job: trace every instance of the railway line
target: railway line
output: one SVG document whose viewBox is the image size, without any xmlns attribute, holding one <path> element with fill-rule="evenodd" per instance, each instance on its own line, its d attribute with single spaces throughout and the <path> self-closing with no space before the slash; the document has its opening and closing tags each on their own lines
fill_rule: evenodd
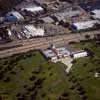
<svg viewBox="0 0 100 100">
<path fill-rule="evenodd" d="M 1 51 L 0 52 L 0 58 L 12 56 L 12 55 L 21 53 L 26 52 L 31 50 L 40 49 L 45 49 L 49 47 L 51 43 L 52 44 L 57 45 L 67 43 L 70 41 L 75 41 L 83 39 L 85 39 L 85 35 L 87 35 L 87 34 L 91 36 L 93 36 L 93 35 L 98 33 L 99 32 L 95 31 L 91 33 L 90 32 L 86 32 L 83 34 L 74 34 L 62 35 L 58 36 L 50 37 L 36 38 L 28 40 L 23 40 L 15 41 L 11 43 L 8 43 L 4 45 L 0 45 L 0 47 L 7 47 L 15 45 L 17 45 L 21 44 L 21 46 L 13 48 L 8 49 Z"/>
</svg>

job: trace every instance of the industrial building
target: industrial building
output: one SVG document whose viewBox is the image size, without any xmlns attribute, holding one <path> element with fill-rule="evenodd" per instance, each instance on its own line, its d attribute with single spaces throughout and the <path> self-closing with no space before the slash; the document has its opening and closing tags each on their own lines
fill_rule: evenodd
<svg viewBox="0 0 100 100">
<path fill-rule="evenodd" d="M 92 15 L 90 16 L 94 19 L 96 19 L 100 21 L 100 9 L 96 9 L 92 11 L 91 12 Z"/>
<path fill-rule="evenodd" d="M 53 61 L 67 57 L 71 56 L 70 55 L 70 52 L 63 47 L 58 48 L 52 47 L 53 48 L 43 51 L 42 50 L 42 54 L 48 59 Z"/>
<path fill-rule="evenodd" d="M 81 22 L 72 23 L 71 28 L 73 30 L 83 30 L 88 29 L 94 27 L 95 24 L 99 24 L 99 21 L 95 20 L 91 20 L 87 21 Z"/>
<path fill-rule="evenodd" d="M 36 12 L 40 12 L 44 10 L 42 7 L 35 4 L 31 4 L 29 5 L 23 6 L 21 7 L 21 11 L 25 10 L 27 11 L 34 12 L 32 13 Z"/>
<path fill-rule="evenodd" d="M 24 18 L 19 12 L 12 10 L 14 11 L 9 12 L 5 17 L 5 19 L 9 21 L 13 21 L 14 19 L 14 21 L 18 20 L 19 21 L 23 21 L 24 19 Z"/>
<path fill-rule="evenodd" d="M 82 4 L 82 2 L 79 4 L 81 8 L 82 8 L 87 11 L 90 12 L 96 9 L 100 9 L 100 0 L 94 0 L 96 2 L 89 2 L 85 3 L 83 2 Z M 93 1 L 93 0 L 92 0 L 92 1 Z"/>
<path fill-rule="evenodd" d="M 28 38 L 34 37 L 37 36 L 44 36 L 44 31 L 45 33 L 44 29 L 40 28 L 37 28 L 32 25 L 25 25 L 23 28 L 23 34 L 25 34 L 25 37 Z"/>
<path fill-rule="evenodd" d="M 31 7 L 27 7 L 20 9 L 23 11 L 24 10 L 32 12 L 36 12 L 43 11 L 43 8 L 39 6 L 29 6 Z"/>
<path fill-rule="evenodd" d="M 44 23 L 53 23 L 55 21 L 50 17 L 49 16 L 39 19 Z"/>
<path fill-rule="evenodd" d="M 28 11 L 34 13 L 38 12 L 42 12 L 44 10 L 41 6 L 37 5 L 34 1 L 33 3 L 33 0 L 27 0 L 23 1 L 20 5 L 16 6 L 16 9 L 22 11 Z"/>
<path fill-rule="evenodd" d="M 49 50 L 42 51 L 42 53 L 46 59 L 53 61 L 53 60 L 57 60 L 57 56 L 56 55 L 53 51 L 49 49 Z"/>
<path fill-rule="evenodd" d="M 80 51 L 76 51 L 71 53 L 72 58 L 75 59 L 82 57 L 86 57 L 88 55 L 87 51 L 81 50 Z"/>
<path fill-rule="evenodd" d="M 85 57 L 89 55 L 88 54 L 87 51 L 83 50 L 78 50 L 80 49 L 77 50 L 73 49 L 72 51 L 72 48 L 68 49 L 64 48 L 66 47 L 62 47 L 56 48 L 55 46 L 51 46 L 50 49 L 43 51 L 42 52 L 43 55 L 48 59 L 54 61 L 60 61 L 61 59 L 70 58 L 71 56 L 72 59 L 76 59 L 81 57 Z"/>
<path fill-rule="evenodd" d="M 58 58 L 66 57 L 70 56 L 70 52 L 63 47 L 59 48 L 52 48 L 52 49 L 56 54 Z"/>
<path fill-rule="evenodd" d="M 45 6 L 47 6 L 53 3 L 55 3 L 56 0 L 34 0 L 35 2 L 41 6 L 47 5 Z"/>
<path fill-rule="evenodd" d="M 64 10 L 54 14 L 52 16 L 55 20 L 60 21 L 66 20 L 68 18 L 76 17 L 81 15 L 83 13 L 81 11 L 77 9 L 78 10 L 74 10 L 71 8 L 67 10 L 67 9 Z"/>
</svg>

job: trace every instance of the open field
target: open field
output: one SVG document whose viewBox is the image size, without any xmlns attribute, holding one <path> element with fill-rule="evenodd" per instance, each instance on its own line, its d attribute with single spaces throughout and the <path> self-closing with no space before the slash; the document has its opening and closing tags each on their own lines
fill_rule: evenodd
<svg viewBox="0 0 100 100">
<path fill-rule="evenodd" d="M 100 92 L 100 44 L 96 44 L 95 42 L 90 42 L 86 43 L 79 43 L 71 46 L 78 48 L 83 48 L 81 49 L 87 48 L 92 51 L 93 55 L 89 57 L 78 59 L 74 62 L 74 64 L 72 68 L 72 72 L 73 78 L 75 78 L 80 85 L 81 83 L 81 86 L 84 90 L 85 91 L 85 95 L 87 95 L 87 99 L 85 100 L 100 100 L 100 94 L 99 96 Z M 99 72 L 98 77 L 95 77 L 95 73 L 97 72 L 98 74 Z"/>
<path fill-rule="evenodd" d="M 59 100 L 59 98 L 63 93 L 67 94 L 66 100 L 70 97 L 70 100 L 74 100 L 73 98 L 77 97 L 77 95 L 70 96 L 73 94 L 76 94 L 70 91 L 70 85 L 66 77 L 66 74 L 62 71 L 59 69 L 64 65 L 55 64 L 48 62 L 43 58 L 39 52 L 30 52 L 25 54 L 19 55 L 5 59 L 0 60 L 0 97 L 4 98 L 2 99 L 5 100 Z"/>
<path fill-rule="evenodd" d="M 32 51 L 11 57 L 3 59 L 0 60 L 0 98 L 2 98 L 4 100 L 100 100 L 100 94 L 99 96 L 100 91 L 100 46 L 94 42 L 90 43 L 91 42 L 87 43 L 80 43 L 72 45 L 70 46 L 73 46 L 77 48 L 89 48 L 94 54 L 92 56 L 75 60 L 74 63 L 72 70 L 72 72 L 70 75 L 66 75 L 65 71 L 65 67 L 63 64 L 59 63 L 56 64 L 46 61 L 40 53 L 36 51 Z M 99 76 L 98 77 L 94 77 L 95 72 L 99 72 Z"/>
</svg>

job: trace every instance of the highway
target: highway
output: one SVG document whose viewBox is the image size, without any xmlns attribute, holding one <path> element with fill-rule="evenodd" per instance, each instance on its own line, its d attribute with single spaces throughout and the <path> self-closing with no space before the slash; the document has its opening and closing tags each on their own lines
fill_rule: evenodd
<svg viewBox="0 0 100 100">
<path fill-rule="evenodd" d="M 100 34 L 100 33 L 97 33 L 100 31 L 95 31 L 91 32 L 84 32 L 84 34 L 79 34 L 73 33 L 75 34 L 60 35 L 52 37 L 49 37 L 35 38 L 27 40 L 22 40 L 16 41 L 9 43 L 8 43 L 4 45 L 0 45 L 0 48 L 13 46 L 18 45 L 22 45 L 20 46 L 16 47 L 0 51 L 0 58 L 12 56 L 12 55 L 21 53 L 26 52 L 32 50 L 39 49 L 43 50 L 41 49 L 45 49 L 47 48 L 52 44 L 56 45 L 60 45 L 65 44 L 71 41 L 76 41 L 80 40 L 85 39 L 85 35 L 87 35 L 87 34 L 91 36 L 93 36 L 95 34 Z"/>
</svg>

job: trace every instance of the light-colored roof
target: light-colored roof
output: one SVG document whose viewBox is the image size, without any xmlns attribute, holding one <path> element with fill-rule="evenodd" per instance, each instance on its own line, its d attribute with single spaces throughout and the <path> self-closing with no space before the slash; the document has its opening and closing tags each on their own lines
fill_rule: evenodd
<svg viewBox="0 0 100 100">
<path fill-rule="evenodd" d="M 92 15 L 92 19 L 93 17 L 95 20 L 97 20 L 95 19 L 100 20 L 100 15 Z"/>
<path fill-rule="evenodd" d="M 8 13 L 8 15 L 11 14 L 17 18 L 18 20 L 23 19 L 25 18 L 18 12 L 16 11 L 12 11 Z"/>
<path fill-rule="evenodd" d="M 25 10 L 33 12 L 42 11 L 44 9 L 42 7 L 38 6 L 34 7 L 26 7 L 21 9 L 24 10 Z"/>
<path fill-rule="evenodd" d="M 56 57 L 56 54 L 51 50 L 46 50 L 41 52 L 43 53 L 45 57 L 49 58 L 54 57 Z"/>
<path fill-rule="evenodd" d="M 71 54 L 77 54 L 86 52 L 88 52 L 84 50 L 81 50 L 77 51 L 71 52 Z"/>
<path fill-rule="evenodd" d="M 44 34 L 44 29 L 40 28 L 36 28 L 32 25 L 25 25 L 24 27 L 24 31 L 23 31 L 26 35 L 27 38 L 30 38 L 32 36 L 43 36 Z"/>
<path fill-rule="evenodd" d="M 65 54 L 70 55 L 70 51 L 69 51 L 63 47 L 59 48 L 56 48 L 56 51 L 63 55 Z"/>
<path fill-rule="evenodd" d="M 90 12 L 94 13 L 96 15 L 100 15 L 100 9 L 96 9 Z"/>
<path fill-rule="evenodd" d="M 76 11 L 66 11 L 62 12 L 64 11 L 60 12 L 59 12 L 53 15 L 53 16 L 57 17 L 58 20 L 62 20 L 68 18 L 78 15 L 81 13 L 79 10 L 74 10 Z"/>
<path fill-rule="evenodd" d="M 71 25 L 74 25 L 77 29 L 77 30 L 90 28 L 94 26 L 94 24 L 98 23 L 98 21 L 96 20 L 90 20 L 92 21 L 87 21 L 74 23 Z"/>
<path fill-rule="evenodd" d="M 96 9 L 92 11 L 91 11 L 94 15 L 91 16 L 95 19 L 100 19 L 100 9 Z"/>
<path fill-rule="evenodd" d="M 43 20 L 43 22 L 47 23 L 51 23 L 55 21 L 50 17 L 45 17 L 41 19 Z"/>
</svg>

